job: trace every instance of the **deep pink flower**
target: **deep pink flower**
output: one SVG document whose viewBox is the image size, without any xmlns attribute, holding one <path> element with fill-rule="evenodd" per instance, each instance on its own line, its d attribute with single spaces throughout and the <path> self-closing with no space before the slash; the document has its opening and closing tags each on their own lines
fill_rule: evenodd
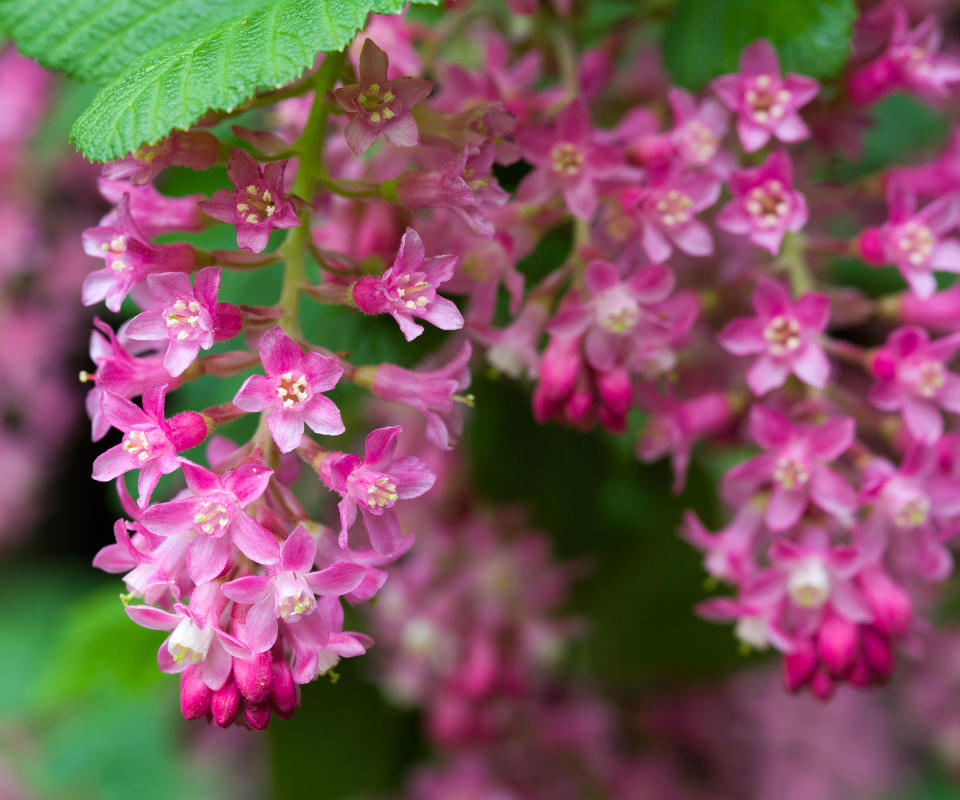
<svg viewBox="0 0 960 800">
<path fill-rule="evenodd" d="M 186 565 L 191 578 L 196 584 L 202 584 L 218 576 L 228 564 L 233 543 L 247 558 L 261 564 L 273 564 L 279 560 L 280 548 L 274 536 L 243 510 L 263 494 L 273 474 L 272 470 L 261 464 L 243 464 L 222 476 L 184 460 L 182 468 L 191 496 L 153 505 L 145 510 L 141 517 L 142 524 L 150 531 L 161 536 L 176 536 L 188 532 L 191 536 Z"/>
<path fill-rule="evenodd" d="M 895 264 L 915 294 L 923 298 L 930 297 L 937 289 L 933 271 L 960 273 L 960 241 L 945 234 L 955 229 L 960 221 L 960 201 L 955 193 L 943 196 L 916 212 L 916 197 L 906 185 L 891 182 L 887 187 L 888 221 L 884 225 L 864 231 L 859 240 L 860 253 L 867 262 L 877 265 L 891 263 Z"/>
<path fill-rule="evenodd" d="M 100 177 L 97 183 L 100 193 L 108 202 L 118 206 L 125 193 L 129 195 L 130 212 L 143 234 L 148 237 L 172 231 L 197 231 L 203 229 L 204 223 L 197 203 L 204 197 L 198 194 L 179 197 L 170 197 L 163 195 L 151 184 L 140 186 L 133 186 L 128 182 L 119 180 L 113 181 Z M 118 220 L 117 210 L 112 210 L 100 222 L 101 226 L 115 225 Z"/>
<path fill-rule="evenodd" d="M 140 507 L 146 506 L 161 474 L 172 473 L 179 468 L 181 460 L 177 453 L 196 446 L 207 436 L 207 427 L 201 415 L 194 412 L 183 412 L 167 420 L 164 416 L 164 402 L 166 386 L 156 386 L 143 394 L 143 410 L 128 400 L 108 391 L 103 393 L 101 401 L 102 413 L 107 422 L 124 433 L 122 441 L 99 456 L 94 462 L 92 475 L 95 480 L 108 481 L 132 469 L 140 469 L 138 485 Z"/>
<path fill-rule="evenodd" d="M 943 36 L 932 13 L 926 16 L 913 30 L 909 30 L 909 18 L 904 6 L 897 6 L 894 11 L 891 35 L 886 51 L 876 59 L 855 72 L 849 81 L 848 87 L 851 98 L 861 104 L 870 103 L 895 90 L 907 90 L 934 101 L 944 99 L 949 93 L 951 85 L 960 81 L 960 60 L 952 56 L 938 53 Z"/>
<path fill-rule="evenodd" d="M 210 132 L 195 130 L 193 131 L 173 131 L 168 137 L 152 145 L 145 144 L 124 158 L 104 164 L 102 174 L 104 178 L 111 181 L 126 180 L 137 186 L 149 183 L 167 166 L 176 165 L 188 167 L 197 170 L 206 170 L 213 166 L 219 155 L 219 140 Z"/>
<path fill-rule="evenodd" d="M 358 508 L 371 543 L 376 551 L 383 554 L 393 553 L 400 545 L 402 534 L 394 506 L 398 501 L 418 497 L 428 491 L 436 480 L 436 475 L 425 462 L 413 456 L 396 459 L 394 455 L 401 426 L 392 426 L 374 430 L 366 436 L 363 460 L 352 454 L 336 453 L 328 454 L 322 463 L 320 473 L 325 483 L 342 497 L 339 506 L 341 525 L 339 540 L 341 547 L 346 547 L 348 532 L 356 520 Z"/>
<path fill-rule="evenodd" d="M 748 235 L 751 242 L 766 249 L 773 255 L 777 255 L 784 235 L 787 231 L 800 231 L 809 219 L 805 197 L 793 188 L 793 172 L 790 158 L 784 150 L 778 150 L 770 155 L 762 166 L 733 172 L 727 181 L 734 198 L 721 211 L 717 218 L 718 226 L 734 234 Z"/>
<path fill-rule="evenodd" d="M 268 568 L 266 575 L 247 575 L 224 584 L 223 592 L 230 600 L 251 606 L 245 618 L 243 639 L 255 653 L 262 653 L 273 647 L 279 632 L 278 617 L 292 626 L 315 614 L 317 606 L 316 595 L 338 597 L 353 591 L 363 579 L 366 567 L 350 562 L 340 562 L 319 571 L 312 571 L 317 548 L 313 539 L 304 527 L 298 526 L 283 544 L 278 564 Z M 319 614 L 314 621 L 322 621 Z"/>
<path fill-rule="evenodd" d="M 314 432 L 325 435 L 336 435 L 344 432 L 344 427 L 339 410 L 334 403 L 322 394 L 335 386 L 343 372 L 338 359 L 311 351 L 305 355 L 295 341 L 285 334 L 281 327 L 275 327 L 262 336 L 258 350 L 267 376 L 254 375 L 247 378 L 233 400 L 236 406 L 247 412 L 265 411 L 267 424 L 274 440 L 282 453 L 292 452 L 300 444 L 305 422 Z"/>
<path fill-rule="evenodd" d="M 772 45 L 767 40 L 758 40 L 744 50 L 740 59 L 740 73 L 722 76 L 712 81 L 711 86 L 726 106 L 738 115 L 736 127 L 741 143 L 748 153 L 763 147 L 773 136 L 784 142 L 793 142 L 809 138 L 810 130 L 797 113 L 799 108 L 810 102 L 819 93 L 819 84 L 814 79 L 796 74 L 781 76 L 778 57 Z"/>
<path fill-rule="evenodd" d="M 207 350 L 217 341 L 231 338 L 239 332 L 243 320 L 239 310 L 235 305 L 217 302 L 221 271 L 219 267 L 207 267 L 196 273 L 195 290 L 185 273 L 164 273 L 149 275 L 147 285 L 161 308 L 146 311 L 133 318 L 126 327 L 126 335 L 131 339 L 152 342 L 169 340 L 162 365 L 173 376 L 180 376 L 196 358 L 201 349 Z"/>
<path fill-rule="evenodd" d="M 637 228 L 631 238 L 633 247 L 641 246 L 650 260 L 660 264 L 670 257 L 674 245 L 691 256 L 706 256 L 713 253 L 713 239 L 708 226 L 696 218 L 697 214 L 713 205 L 720 195 L 721 185 L 717 178 L 707 173 L 682 173 L 674 168 L 656 177 L 650 185 L 626 188 L 620 192 L 619 201 L 621 209 Z"/>
<path fill-rule="evenodd" d="M 180 383 L 163 365 L 163 357 L 159 355 L 148 355 L 138 356 L 128 350 L 130 343 L 124 335 L 125 331 L 121 327 L 120 336 L 115 335 L 112 329 L 96 317 L 94 323 L 96 329 L 91 336 L 89 354 L 97 369 L 92 373 L 83 370 L 80 377 L 83 382 L 93 381 L 96 385 L 87 393 L 86 408 L 92 424 L 92 440 L 100 440 L 111 428 L 101 410 L 102 395 L 108 391 L 127 399 L 135 397 L 156 386 L 166 385 L 169 391 Z"/>
<path fill-rule="evenodd" d="M 960 334 L 954 334 L 932 342 L 926 330 L 916 326 L 905 326 L 891 333 L 885 345 L 877 350 L 872 359 L 871 368 L 877 380 L 870 390 L 869 397 L 871 403 L 884 411 L 900 411 L 907 429 L 918 441 L 928 444 L 936 442 L 944 432 L 940 409 L 960 414 L 960 376 L 948 371 L 947 364 L 960 346 Z"/>
<path fill-rule="evenodd" d="M 783 385 L 791 372 L 808 385 L 820 388 L 826 385 L 830 370 L 829 360 L 816 338 L 826 330 L 829 318 L 829 298 L 825 295 L 812 292 L 803 295 L 794 304 L 787 289 L 779 282 L 760 275 L 751 301 L 757 316 L 737 318 L 728 323 L 718 335 L 721 345 L 733 355 L 759 355 L 747 373 L 747 382 L 753 394 L 760 396 Z"/>
<path fill-rule="evenodd" d="M 350 118 L 345 131 L 346 141 L 356 156 L 366 152 L 382 133 L 394 146 L 411 147 L 420 143 L 417 125 L 411 110 L 431 93 L 433 84 L 429 81 L 411 77 L 405 77 L 388 80 L 388 57 L 371 38 L 364 39 L 360 56 L 358 74 L 359 83 L 337 88 L 334 92 L 337 101 Z"/>
<path fill-rule="evenodd" d="M 413 318 L 421 318 L 443 330 L 456 330 L 463 327 L 463 319 L 454 302 L 437 295 L 437 288 L 452 277 L 457 260 L 457 256 L 443 255 L 426 258 L 422 239 L 416 231 L 408 227 L 402 238 L 399 250 L 392 266 L 380 276 L 367 276 L 358 280 L 352 287 L 352 297 L 358 308 L 366 314 L 389 313 L 397 322 L 407 341 L 411 341 L 423 332 L 423 327 L 415 322 Z"/>
<path fill-rule="evenodd" d="M 284 177 L 287 161 L 274 161 L 262 166 L 243 148 L 233 148 L 227 167 L 228 176 L 235 189 L 219 189 L 210 199 L 199 202 L 199 208 L 208 215 L 237 227 L 237 246 L 259 254 L 266 248 L 271 230 L 293 228 L 300 223 L 292 202 L 284 194 Z"/>
<path fill-rule="evenodd" d="M 458 353 L 445 365 L 437 369 L 420 371 L 407 370 L 387 362 L 373 367 L 364 367 L 358 370 L 357 381 L 367 385 L 377 397 L 411 406 L 427 418 L 427 439 L 440 448 L 450 449 L 456 436 L 461 432 L 463 423 L 458 408 L 457 395 L 470 385 L 470 375 L 468 365 L 472 350 L 470 342 L 464 342 Z"/>
<path fill-rule="evenodd" d="M 586 105 L 580 99 L 566 106 L 552 126 L 526 128 L 515 137 L 525 158 L 536 168 L 523 179 L 516 192 L 519 202 L 532 203 L 540 202 L 558 192 L 563 195 L 568 209 L 574 216 L 587 220 L 592 218 L 598 206 L 597 182 L 614 175 L 623 165 L 622 154 L 616 149 L 600 143 L 591 122 Z"/>
<path fill-rule="evenodd" d="M 232 667 L 231 657 L 245 659 L 253 655 L 248 647 L 221 627 L 220 618 L 226 602 L 217 583 L 209 583 L 194 589 L 189 607 L 177 602 L 173 613 L 146 605 L 128 605 L 125 610 L 129 617 L 139 625 L 150 629 L 171 631 L 158 650 L 158 664 L 161 670 L 168 673 L 180 673 L 193 664 L 199 664 L 204 683 L 215 692 L 227 681 Z"/>
<path fill-rule="evenodd" d="M 195 248 L 185 243 L 159 245 L 148 242 L 131 215 L 129 194 L 125 194 L 118 204 L 112 223 L 85 230 L 83 234 L 83 244 L 86 254 L 105 260 L 106 266 L 89 274 L 83 282 L 82 296 L 84 305 L 92 305 L 103 300 L 111 311 L 119 312 L 122 302 L 129 292 L 153 273 L 168 272 L 190 272 L 196 260 Z"/>
<path fill-rule="evenodd" d="M 762 487 L 771 487 L 765 513 L 766 524 L 774 531 L 784 531 L 793 527 L 800 519 L 811 500 L 828 514 L 844 519 L 850 516 L 857 507 L 856 495 L 845 479 L 827 465 L 846 451 L 854 441 L 855 421 L 848 417 L 834 417 L 818 425 L 796 427 L 783 412 L 768 406 L 756 404 L 750 410 L 750 434 L 766 452 L 732 468 L 723 476 L 722 489 L 724 497 L 733 505 L 740 505 L 753 499 Z"/>
</svg>

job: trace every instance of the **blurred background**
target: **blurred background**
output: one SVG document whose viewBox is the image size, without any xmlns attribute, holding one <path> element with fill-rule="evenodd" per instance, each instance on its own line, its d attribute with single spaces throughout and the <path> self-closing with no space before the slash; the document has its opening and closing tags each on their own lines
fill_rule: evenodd
<svg viewBox="0 0 960 800">
<path fill-rule="evenodd" d="M 719 522 L 712 486 L 726 465 L 720 453 L 699 452 L 682 496 L 671 495 L 669 466 L 638 464 L 631 435 L 586 434 L 532 422 L 528 388 L 477 368 L 471 392 L 478 398 L 448 480 L 418 526 L 418 546 L 394 572 L 377 605 L 354 611 L 356 629 L 372 632 L 378 643 L 368 656 L 338 665 L 336 677 L 305 686 L 302 706 L 292 721 L 273 720 L 264 734 L 182 721 L 176 679 L 157 670 L 154 656 L 162 635 L 134 626 L 121 611 L 121 583 L 90 566 L 119 512 L 111 487 L 90 480 L 90 464 L 103 446 L 91 444 L 79 371 L 91 368 L 87 352 L 93 314 L 79 304 L 79 285 L 93 264 L 80 248 L 80 234 L 110 208 L 97 194 L 97 168 L 77 157 L 66 143 L 69 125 L 92 91 L 47 74 L 0 43 L 0 610 L 0 800 L 151 798 L 413 798 L 417 800 L 511 800 L 515 798 L 711 798 L 715 800 L 944 800 L 960 796 L 960 629 L 956 596 L 943 602 L 935 642 L 922 660 L 902 666 L 893 685 L 869 692 L 843 691 L 827 704 L 785 694 L 776 663 L 738 651 L 729 629 L 699 620 L 692 608 L 709 593 L 698 554 L 675 534 L 684 509 L 693 507 L 710 526 Z M 871 110 L 874 124 L 857 159 L 837 159 L 834 178 L 846 181 L 938 150 L 950 135 L 947 117 L 905 96 L 893 96 Z M 538 668 L 521 693 L 509 681 L 475 692 L 469 704 L 446 682 L 444 648 L 467 649 L 476 660 L 491 629 Z M 309 309 L 308 336 L 372 359 L 416 360 L 388 327 L 359 341 L 351 319 L 316 306 Z M 200 174 L 169 170 L 159 186 L 167 194 L 210 193 L 227 182 L 222 167 Z M 561 263 L 569 249 L 569 231 L 555 231 L 518 268 L 532 278 Z M 276 297 L 278 273 L 225 276 L 224 295 Z M 224 402 L 223 386 L 201 380 L 176 393 L 176 411 Z M 196 236 L 205 247 L 230 247 L 230 231 L 217 227 Z M 863 273 L 856 262 L 837 261 L 837 274 L 856 282 Z M 399 632 L 393 623 L 414 608 L 418 625 Z"/>
</svg>

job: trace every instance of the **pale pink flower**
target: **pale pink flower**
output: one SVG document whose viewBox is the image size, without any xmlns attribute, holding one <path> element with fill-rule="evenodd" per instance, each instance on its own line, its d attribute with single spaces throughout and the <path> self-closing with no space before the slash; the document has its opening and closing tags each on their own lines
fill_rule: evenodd
<svg viewBox="0 0 960 800">
<path fill-rule="evenodd" d="M 196 231 L 204 229 L 204 222 L 197 203 L 204 197 L 198 194 L 179 197 L 170 197 L 163 195 L 151 184 L 135 186 L 125 181 L 117 180 L 113 181 L 100 177 L 97 182 L 100 193 L 108 202 L 118 206 L 125 194 L 129 194 L 130 212 L 143 234 L 148 237 L 172 231 Z M 101 219 L 100 226 L 116 225 L 118 219 L 117 210 L 113 210 Z"/>
<path fill-rule="evenodd" d="M 113 181 L 126 180 L 137 186 L 149 183 L 166 167 L 174 165 L 183 166 L 198 170 L 206 170 L 213 166 L 219 156 L 219 141 L 213 134 L 206 131 L 194 130 L 192 131 L 174 131 L 167 137 L 152 145 L 145 144 L 122 159 L 104 164 L 102 174 L 105 179 Z"/>
</svg>

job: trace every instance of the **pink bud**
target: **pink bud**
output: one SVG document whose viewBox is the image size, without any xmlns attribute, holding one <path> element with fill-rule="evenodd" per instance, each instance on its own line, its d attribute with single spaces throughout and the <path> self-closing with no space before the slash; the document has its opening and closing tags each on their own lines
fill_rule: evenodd
<svg viewBox="0 0 960 800">
<path fill-rule="evenodd" d="M 248 725 L 254 729 L 259 730 L 264 730 L 268 725 L 270 720 L 271 712 L 269 705 L 265 703 L 259 704 L 246 704 L 243 709 L 244 718 Z"/>
<path fill-rule="evenodd" d="M 230 303 L 220 302 L 214 307 L 213 332 L 215 341 L 224 341 L 230 339 L 239 334 L 243 326 L 243 316 L 238 307 Z"/>
<path fill-rule="evenodd" d="M 875 624 L 883 632 L 891 636 L 904 634 L 909 627 L 912 617 L 912 602 L 907 592 L 890 578 L 882 569 L 876 568 L 860 573 L 860 585 L 873 612 Z"/>
<path fill-rule="evenodd" d="M 882 265 L 888 262 L 883 244 L 883 236 L 880 228 L 869 228 L 862 232 L 858 240 L 857 245 L 860 256 L 868 263 L 875 265 Z"/>
<path fill-rule="evenodd" d="M 366 276 L 353 283 L 351 295 L 355 304 L 360 311 L 367 314 L 378 314 L 383 313 L 387 305 L 385 301 L 382 283 L 379 279 L 373 276 Z"/>
<path fill-rule="evenodd" d="M 873 677 L 869 669 L 866 664 L 861 658 L 853 663 L 846 676 L 846 680 L 852 685 L 859 688 L 865 688 L 871 685 L 873 681 Z"/>
<path fill-rule="evenodd" d="M 240 708 L 241 697 L 236 685 L 233 680 L 228 680 L 220 689 L 214 692 L 210 705 L 211 714 L 217 725 L 223 728 L 229 727 L 235 720 Z"/>
<path fill-rule="evenodd" d="M 169 438 L 177 452 L 187 450 L 200 444 L 206 437 L 208 433 L 207 425 L 202 415 L 192 411 L 187 411 L 176 415 L 168 420 L 169 430 Z"/>
<path fill-rule="evenodd" d="M 812 693 L 819 699 L 823 701 L 830 699 L 834 692 L 836 687 L 835 682 L 826 671 L 821 670 L 816 673 L 810 681 L 809 686 Z"/>
<path fill-rule="evenodd" d="M 894 666 L 894 655 L 889 638 L 873 626 L 861 628 L 861 649 L 865 663 L 876 678 L 880 681 L 886 681 L 892 673 Z"/>
<path fill-rule="evenodd" d="M 854 656 L 858 639 L 856 626 L 836 615 L 832 615 L 822 623 L 817 639 L 819 654 L 823 661 L 834 675 L 841 676 L 847 671 L 850 666 Z"/>
<path fill-rule="evenodd" d="M 598 374 L 597 383 L 599 393 L 603 402 L 613 414 L 618 416 L 628 413 L 632 400 L 630 379 L 626 369 L 618 368 L 605 373 Z"/>
<path fill-rule="evenodd" d="M 273 673 L 273 678 L 271 690 L 271 700 L 279 713 L 291 713 L 299 704 L 299 690 L 293 679 L 292 673 L 288 663 L 282 655 L 274 659 L 272 667 Z"/>
<path fill-rule="evenodd" d="M 251 703 L 260 703 L 266 699 L 270 691 L 273 675 L 271 658 L 269 652 L 263 652 L 246 659 L 233 658 L 233 675 L 239 690 L 247 701 Z"/>
<path fill-rule="evenodd" d="M 792 692 L 796 692 L 805 685 L 812 675 L 817 665 L 817 659 L 811 646 L 807 645 L 801 649 L 785 655 L 783 663 L 784 669 L 784 676 L 787 689 Z"/>
<path fill-rule="evenodd" d="M 199 669 L 196 665 L 191 665 L 181 675 L 180 683 L 181 697 L 181 711 L 185 719 L 190 720 L 197 719 L 205 715 L 208 711 L 213 693 L 206 685 Z"/>
</svg>

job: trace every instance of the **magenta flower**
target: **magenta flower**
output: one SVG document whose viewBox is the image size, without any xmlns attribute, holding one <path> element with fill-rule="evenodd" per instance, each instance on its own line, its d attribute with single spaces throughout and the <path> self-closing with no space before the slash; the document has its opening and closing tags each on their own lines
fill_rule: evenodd
<svg viewBox="0 0 960 800">
<path fill-rule="evenodd" d="M 355 657 L 363 654 L 374 643 L 370 637 L 359 633 L 343 631 L 344 615 L 342 605 L 336 596 L 321 596 L 316 602 L 317 610 L 299 623 L 292 625 L 284 624 L 284 639 L 291 649 L 293 679 L 300 684 L 307 683 L 330 670 L 344 657 Z"/>
<path fill-rule="evenodd" d="M 716 579 L 735 584 L 742 583 L 756 571 L 754 552 L 763 531 L 763 515 L 756 503 L 748 502 L 740 507 L 732 521 L 722 530 L 715 533 L 710 533 L 692 511 L 686 511 L 684 518 L 684 538 L 704 553 L 704 565 L 707 572 Z"/>
<path fill-rule="evenodd" d="M 933 271 L 960 273 L 960 241 L 944 235 L 956 228 L 960 217 L 960 201 L 955 193 L 940 197 L 920 211 L 916 212 L 916 198 L 910 189 L 899 183 L 892 183 L 887 186 L 888 222 L 878 228 L 869 228 L 861 235 L 859 245 L 861 256 L 870 263 L 877 265 L 891 263 L 895 264 L 914 293 L 923 298 L 933 295 L 937 287 Z"/>
<path fill-rule="evenodd" d="M 253 655 L 247 646 L 221 628 L 220 619 L 226 600 L 221 594 L 219 583 L 208 583 L 194 589 L 189 607 L 180 603 L 175 604 L 173 613 L 146 605 L 128 605 L 125 610 L 128 616 L 139 625 L 150 629 L 171 631 L 158 650 L 158 664 L 161 670 L 168 673 L 179 673 L 198 663 L 205 684 L 216 692 L 229 678 L 233 657 L 245 659 Z"/>
<path fill-rule="evenodd" d="M 80 374 L 83 382 L 93 381 L 96 385 L 87 393 L 86 408 L 92 423 L 92 440 L 97 441 L 109 432 L 110 426 L 101 410 L 101 401 L 105 392 L 111 392 L 128 400 L 154 387 L 164 385 L 170 390 L 179 384 L 179 380 L 170 374 L 163 364 L 163 357 L 158 355 L 135 356 L 129 352 L 122 338 L 115 335 L 111 328 L 96 317 L 93 323 L 97 329 L 91 336 L 89 353 L 97 369 L 92 373 L 84 371 Z"/>
<path fill-rule="evenodd" d="M 913 30 L 909 30 L 909 18 L 905 8 L 899 5 L 894 8 L 893 24 L 890 40 L 885 52 L 875 60 L 856 71 L 850 79 L 848 87 L 852 99 L 859 104 L 870 103 L 895 90 L 905 90 L 934 101 L 941 100 L 949 95 L 951 85 L 960 81 L 960 59 L 938 52 L 943 38 L 933 13 L 926 16 Z"/>
<path fill-rule="evenodd" d="M 197 257 L 194 248 L 186 243 L 159 245 L 148 242 L 130 214 L 130 194 L 125 194 L 117 206 L 114 219 L 110 224 L 88 229 L 83 232 L 83 244 L 86 254 L 105 260 L 106 266 L 89 274 L 83 282 L 82 297 L 84 305 L 92 305 L 104 300 L 111 311 L 118 312 L 124 299 L 132 289 L 146 279 L 149 274 L 164 272 L 191 272 Z"/>
<path fill-rule="evenodd" d="M 720 167 L 724 173 L 728 167 L 720 162 L 730 159 L 720 148 L 720 144 L 729 127 L 729 113 L 714 100 L 704 100 L 698 104 L 692 93 L 675 87 L 668 90 L 668 99 L 673 115 L 674 126 L 670 134 L 672 149 L 681 162 L 690 168 Z"/>
<path fill-rule="evenodd" d="M 819 84 L 814 79 L 796 74 L 781 76 L 778 57 L 772 45 L 767 40 L 758 40 L 744 50 L 740 59 L 740 73 L 722 76 L 712 81 L 711 86 L 725 105 L 738 115 L 736 127 L 741 143 L 748 153 L 763 147 L 773 136 L 784 142 L 793 142 L 809 138 L 810 130 L 798 115 L 798 109 L 811 101 L 819 93 Z"/>
<path fill-rule="evenodd" d="M 167 166 L 178 165 L 197 170 L 206 170 L 214 165 L 219 155 L 219 140 L 212 133 L 196 130 L 194 131 L 173 131 L 168 137 L 152 145 L 145 144 L 124 158 L 104 164 L 102 174 L 105 179 L 113 181 L 126 180 L 137 186 L 149 183 Z"/>
<path fill-rule="evenodd" d="M 734 355 L 759 355 L 745 376 L 751 391 L 758 397 L 783 385 L 791 372 L 807 385 L 822 388 L 826 385 L 830 369 L 829 360 L 817 339 L 826 329 L 829 318 L 829 299 L 826 295 L 810 292 L 792 302 L 788 290 L 779 282 L 760 275 L 751 301 L 757 316 L 737 318 L 728 323 L 718 335 L 721 346 Z"/>
<path fill-rule="evenodd" d="M 210 199 L 199 202 L 199 208 L 211 217 L 236 226 L 238 247 L 259 253 L 266 248 L 271 230 L 293 228 L 300 223 L 292 202 L 285 196 L 283 183 L 287 161 L 271 162 L 262 167 L 244 148 L 233 148 L 227 167 L 228 176 L 235 189 L 220 189 Z"/>
<path fill-rule="evenodd" d="M 203 218 L 198 208 L 198 203 L 203 197 L 199 194 L 180 197 L 170 197 L 163 195 L 151 184 L 140 186 L 133 186 L 124 180 L 111 181 L 101 177 L 97 183 L 100 194 L 109 202 L 117 206 L 123 199 L 124 194 L 129 194 L 130 214 L 136 220 L 142 233 L 147 237 L 152 237 L 162 233 L 176 231 L 195 231 L 202 230 L 204 226 Z M 116 225 L 118 219 L 117 211 L 113 210 L 101 219 L 100 226 Z"/>
<path fill-rule="evenodd" d="M 455 303 L 437 295 L 437 288 L 453 277 L 457 256 L 443 255 L 426 258 L 422 239 L 414 229 L 407 228 L 401 240 L 400 248 L 392 266 L 380 276 L 365 276 L 354 283 L 351 292 L 356 306 L 366 314 L 389 313 L 397 322 L 407 341 L 411 341 L 423 332 L 423 327 L 415 322 L 413 318 L 421 318 L 443 330 L 457 330 L 463 327 L 464 321 Z"/>
<path fill-rule="evenodd" d="M 351 150 L 357 155 L 365 153 L 381 134 L 396 147 L 413 147 L 420 142 L 416 121 L 410 110 L 430 94 L 433 84 L 429 81 L 411 77 L 405 77 L 387 80 L 388 58 L 372 39 L 366 38 L 361 51 L 358 72 L 359 83 L 337 88 L 334 92 L 337 101 L 350 118 L 345 131 L 346 140 Z"/>
<path fill-rule="evenodd" d="M 855 439 L 855 421 L 848 417 L 835 417 L 815 426 L 795 426 L 783 412 L 768 406 L 756 404 L 751 408 L 749 422 L 751 436 L 766 452 L 732 468 L 723 476 L 722 487 L 723 495 L 731 504 L 740 505 L 751 500 L 762 487 L 771 487 L 765 514 L 766 525 L 773 531 L 784 531 L 793 527 L 800 519 L 811 500 L 828 514 L 842 518 L 850 517 L 857 505 L 856 495 L 848 483 L 827 465 L 847 450 Z"/>
<path fill-rule="evenodd" d="M 788 231 L 800 231 L 807 222 L 808 212 L 805 197 L 793 188 L 792 164 L 786 151 L 778 150 L 770 155 L 762 166 L 733 172 L 727 181 L 734 198 L 721 211 L 717 218 L 718 226 L 731 233 L 748 236 L 752 243 L 767 250 L 774 256 L 778 254 L 783 236 Z"/>
<path fill-rule="evenodd" d="M 590 120 L 586 105 L 578 100 L 566 106 L 551 127 L 529 127 L 519 133 L 516 138 L 525 159 L 536 168 L 523 179 L 517 190 L 517 200 L 527 203 L 537 203 L 558 192 L 563 195 L 568 209 L 574 216 L 587 220 L 592 218 L 598 206 L 597 182 L 614 175 L 623 165 L 622 155 L 617 149 L 601 144 Z"/>
<path fill-rule="evenodd" d="M 955 128 L 943 150 L 933 161 L 913 166 L 896 166 L 887 171 L 884 180 L 887 185 L 903 184 L 918 195 L 928 197 L 939 197 L 955 191 L 960 184 L 960 128 Z"/>
<path fill-rule="evenodd" d="M 138 481 L 139 504 L 142 508 L 147 504 L 161 474 L 168 474 L 179 469 L 181 460 L 177 453 L 196 446 L 207 436 L 207 428 L 202 416 L 195 412 L 183 412 L 167 420 L 164 416 L 164 402 L 166 386 L 156 386 L 144 392 L 142 410 L 128 400 L 108 391 L 104 392 L 101 401 L 102 413 L 107 422 L 124 433 L 121 443 L 101 454 L 94 462 L 92 475 L 95 480 L 108 481 L 132 469 L 141 469 Z"/>
<path fill-rule="evenodd" d="M 248 575 L 224 584 L 223 593 L 233 601 L 251 606 L 246 615 L 243 639 L 255 653 L 265 652 L 274 646 L 279 632 L 278 618 L 291 625 L 313 615 L 317 609 L 316 595 L 338 597 L 354 590 L 363 579 L 366 568 L 356 563 L 340 562 L 319 571 L 312 571 L 317 545 L 305 528 L 299 525 L 285 541 L 281 550 L 279 564 L 268 568 L 266 575 Z"/>
<path fill-rule="evenodd" d="M 162 307 L 141 313 L 129 321 L 125 334 L 131 339 L 151 342 L 169 340 L 163 362 L 164 368 L 175 377 L 181 375 L 196 358 L 201 349 L 210 349 L 215 341 L 231 338 L 239 332 L 243 320 L 238 307 L 228 303 L 217 303 L 217 297 L 221 275 L 219 267 L 207 267 L 198 272 L 195 279 L 196 290 L 191 284 L 189 277 L 183 273 L 163 273 L 151 275 L 147 278 L 148 287 Z"/>
<path fill-rule="evenodd" d="M 376 551 L 383 554 L 393 553 L 400 545 L 402 534 L 394 507 L 398 501 L 418 497 L 428 491 L 436 480 L 436 474 L 421 460 L 412 456 L 396 459 L 394 455 L 401 426 L 393 426 L 374 430 L 366 436 L 363 460 L 352 454 L 335 453 L 327 455 L 321 466 L 321 476 L 327 486 L 341 495 L 342 499 L 338 505 L 341 522 L 339 541 L 341 547 L 346 547 L 348 532 L 356 520 L 358 507 L 371 543 Z"/>
<path fill-rule="evenodd" d="M 451 449 L 455 438 L 461 433 L 463 424 L 456 400 L 466 400 L 456 395 L 470 385 L 470 374 L 467 366 L 472 352 L 471 343 L 465 342 L 455 357 L 445 365 L 437 369 L 426 371 L 407 370 L 390 363 L 383 363 L 373 367 L 363 367 L 358 370 L 357 380 L 368 386 L 377 397 L 410 406 L 426 417 L 427 425 L 426 435 L 429 441 L 443 449 Z"/>
<path fill-rule="evenodd" d="M 282 453 L 292 452 L 301 442 L 305 422 L 316 434 L 337 435 L 345 430 L 339 410 L 334 403 L 322 394 L 335 386 L 343 372 L 338 359 L 311 351 L 305 354 L 293 339 L 286 335 L 279 326 L 264 333 L 260 341 L 259 352 L 267 376 L 254 375 L 246 379 L 232 402 L 239 408 L 248 412 L 265 411 L 267 424 L 275 443 Z"/>
<path fill-rule="evenodd" d="M 910 434 L 919 441 L 928 444 L 935 443 L 943 435 L 943 422 L 940 409 L 960 414 L 960 376 L 949 372 L 946 365 L 960 346 L 960 334 L 954 334 L 931 343 L 927 330 L 916 326 L 905 326 L 891 333 L 884 347 L 878 349 L 872 358 L 871 369 L 877 380 L 870 390 L 869 400 L 875 406 L 887 412 L 899 411 Z"/>
<path fill-rule="evenodd" d="M 620 193 L 620 206 L 625 213 L 639 225 L 639 242 L 649 259 L 656 263 L 662 263 L 670 257 L 674 245 L 685 253 L 694 256 L 706 256 L 713 253 L 713 240 L 708 226 L 696 218 L 697 214 L 713 205 L 720 195 L 721 183 L 714 176 L 704 173 L 681 174 L 675 170 L 667 170 L 648 186 L 627 188 Z"/>
<path fill-rule="evenodd" d="M 184 460 L 182 467 L 187 484 L 192 496 L 154 505 L 144 511 L 141 518 L 143 525 L 151 532 L 161 536 L 177 536 L 189 531 L 194 536 L 187 552 L 187 569 L 192 580 L 198 584 L 210 581 L 221 573 L 229 561 L 232 543 L 248 558 L 259 564 L 273 564 L 279 560 L 280 549 L 275 537 L 243 510 L 265 492 L 273 471 L 261 464 L 244 464 L 221 476 Z"/>
</svg>

